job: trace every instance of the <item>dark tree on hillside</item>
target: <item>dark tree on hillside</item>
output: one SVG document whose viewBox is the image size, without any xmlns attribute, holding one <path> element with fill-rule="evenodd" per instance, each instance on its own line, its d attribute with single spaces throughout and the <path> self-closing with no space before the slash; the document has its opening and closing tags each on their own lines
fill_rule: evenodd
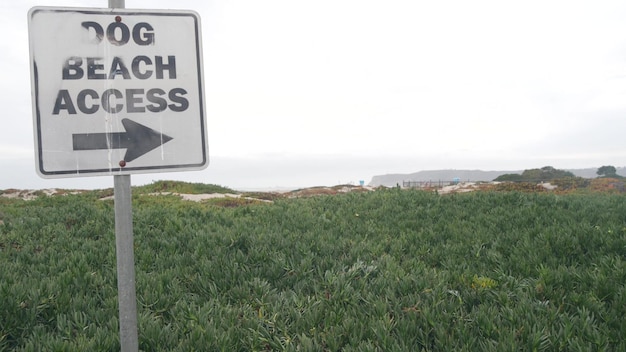
<svg viewBox="0 0 626 352">
<path fill-rule="evenodd" d="M 543 182 L 558 179 L 575 177 L 574 173 L 564 170 L 556 169 L 551 166 L 546 166 L 541 168 L 531 169 L 524 170 L 521 175 L 519 174 L 505 174 L 498 177 L 493 181 L 535 182 Z"/>
<path fill-rule="evenodd" d="M 569 177 L 574 177 L 575 175 L 568 171 L 557 169 L 551 166 L 546 166 L 539 169 L 531 169 L 525 170 L 522 174 L 522 179 L 529 181 L 547 181 L 560 178 Z"/>
<path fill-rule="evenodd" d="M 614 166 L 606 165 L 608 166 L 602 166 L 596 171 L 597 175 L 607 177 L 613 177 L 617 176 L 616 169 Z"/>
<path fill-rule="evenodd" d="M 522 176 L 519 174 L 503 174 L 494 179 L 494 181 L 502 182 L 505 181 L 511 181 L 516 182 L 523 181 Z"/>
</svg>

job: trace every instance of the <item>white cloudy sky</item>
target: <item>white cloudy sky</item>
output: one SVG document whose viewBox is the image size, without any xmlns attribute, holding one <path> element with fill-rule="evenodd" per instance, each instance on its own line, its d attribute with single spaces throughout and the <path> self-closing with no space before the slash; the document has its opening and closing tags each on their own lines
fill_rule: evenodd
<svg viewBox="0 0 626 352">
<path fill-rule="evenodd" d="M 626 165 L 626 25 L 626 1 L 542 1 L 300 0 L 221 0 L 193 1 L 126 0 L 126 8 L 193 9 L 201 15 L 202 25 L 210 166 L 204 171 L 133 176 L 133 185 L 166 178 L 219 184 L 236 188 L 295 187 L 369 181 L 373 175 L 435 169 L 519 170 L 549 165 L 559 168 L 575 168 Z M 0 2 L 0 48 L 2 125 L 0 132 L 0 188 L 86 187 L 111 188 L 112 177 L 51 180 L 40 179 L 35 171 L 28 43 L 27 10 L 33 6 L 107 7 L 108 1 L 19 1 Z"/>
</svg>

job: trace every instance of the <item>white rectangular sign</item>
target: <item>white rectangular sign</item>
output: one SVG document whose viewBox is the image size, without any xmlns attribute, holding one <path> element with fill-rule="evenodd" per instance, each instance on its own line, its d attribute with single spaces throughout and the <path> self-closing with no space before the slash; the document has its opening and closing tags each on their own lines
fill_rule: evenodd
<svg viewBox="0 0 626 352">
<path fill-rule="evenodd" d="M 37 171 L 42 177 L 49 178 L 95 175 L 117 175 L 153 172 L 199 170 L 208 165 L 200 24 L 200 17 L 193 11 L 35 7 L 28 13 L 29 27 L 34 130 Z"/>
</svg>

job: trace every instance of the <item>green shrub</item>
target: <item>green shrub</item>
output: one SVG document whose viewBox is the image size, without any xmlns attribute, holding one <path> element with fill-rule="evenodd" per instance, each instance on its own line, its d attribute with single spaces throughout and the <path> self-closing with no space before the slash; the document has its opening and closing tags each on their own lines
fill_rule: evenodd
<svg viewBox="0 0 626 352">
<path fill-rule="evenodd" d="M 209 184 L 184 182 L 180 181 L 156 181 L 150 184 L 133 188 L 133 193 L 139 194 L 164 192 L 188 194 L 219 193 L 239 193 L 231 189 L 225 187 Z"/>
</svg>

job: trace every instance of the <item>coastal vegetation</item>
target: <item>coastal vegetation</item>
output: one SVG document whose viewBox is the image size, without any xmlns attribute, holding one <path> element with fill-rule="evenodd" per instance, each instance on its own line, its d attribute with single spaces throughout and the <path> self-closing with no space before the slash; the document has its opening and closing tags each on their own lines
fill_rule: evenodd
<svg viewBox="0 0 626 352">
<path fill-rule="evenodd" d="M 175 192 L 234 192 L 219 186 L 180 184 L 173 182 L 134 188 L 133 203 L 140 350 L 149 351 L 615 351 L 626 350 L 626 320 L 626 195 L 613 189 L 568 193 L 522 190 L 488 190 L 468 193 L 440 195 L 432 191 L 380 188 L 365 192 L 308 193 L 300 197 L 276 196 L 262 202 L 185 201 Z M 32 200 L 0 198 L 0 351 L 119 351 L 113 202 L 103 190 L 47 196 L 43 194 Z"/>
</svg>

